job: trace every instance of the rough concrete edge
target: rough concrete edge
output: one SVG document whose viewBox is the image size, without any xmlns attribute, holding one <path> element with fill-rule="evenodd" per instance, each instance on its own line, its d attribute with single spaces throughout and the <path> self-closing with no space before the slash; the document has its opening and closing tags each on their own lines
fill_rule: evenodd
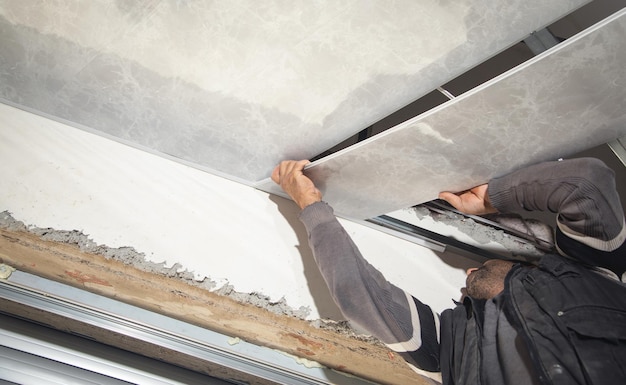
<svg viewBox="0 0 626 385">
<path fill-rule="evenodd" d="M 297 309 L 290 307 L 284 297 L 277 301 L 271 301 L 270 297 L 259 292 L 247 293 L 237 292 L 232 285 L 226 284 L 218 288 L 216 283 L 206 276 L 200 279 L 177 263 L 169 267 L 165 266 L 165 262 L 159 263 L 148 261 L 142 253 L 129 246 L 114 248 L 98 244 L 81 231 L 75 230 L 59 230 L 29 226 L 20 221 L 15 219 L 9 211 L 0 211 L 0 228 L 12 231 L 21 231 L 37 235 L 43 240 L 75 245 L 83 252 L 100 255 L 107 259 L 115 260 L 134 267 L 146 272 L 163 275 L 169 278 L 180 280 L 188 284 L 217 294 L 231 298 L 241 303 L 253 305 L 268 310 L 274 314 L 295 317 L 304 321 L 310 312 L 309 308 L 303 306 Z M 317 328 L 332 331 L 346 337 L 380 346 L 383 344 L 374 337 L 357 333 L 350 325 L 348 321 L 337 321 L 326 319 L 319 319 L 306 322 Z"/>
<path fill-rule="evenodd" d="M 451 212 L 444 213 L 433 211 L 424 206 L 415 206 L 409 209 L 419 220 L 429 216 L 436 222 L 454 227 L 474 240 L 479 245 L 494 242 L 502 246 L 510 253 L 512 257 L 530 262 L 535 261 L 546 253 L 529 242 L 524 242 L 502 230 L 479 223 L 468 217 Z M 486 218 L 501 225 L 504 228 L 509 228 L 516 231 L 545 240 L 546 244 L 553 243 L 552 230 L 550 226 L 535 220 L 509 214 L 499 215 L 492 215 Z"/>
</svg>

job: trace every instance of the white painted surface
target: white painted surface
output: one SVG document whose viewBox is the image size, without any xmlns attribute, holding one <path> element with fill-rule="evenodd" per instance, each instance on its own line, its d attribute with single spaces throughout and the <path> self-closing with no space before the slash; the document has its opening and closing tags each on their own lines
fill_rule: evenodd
<svg viewBox="0 0 626 385">
<path fill-rule="evenodd" d="M 205 276 L 219 283 L 233 285 L 236 291 L 262 293 L 277 301 L 284 297 L 288 305 L 296 309 L 302 306 L 311 307 L 310 319 L 325 317 L 341 319 L 313 262 L 302 225 L 297 219 L 297 207 L 292 202 L 128 146 L 0 103 L 0 211 L 7 210 L 27 225 L 65 230 L 80 230 L 97 242 L 111 247 L 132 246 L 153 262 L 179 263 L 200 278 Z M 428 249 L 352 222 L 341 220 L 369 261 L 383 272 L 390 281 L 408 290 L 439 311 L 452 305 L 451 298 L 459 299 L 469 261 L 450 255 L 439 256 Z"/>
</svg>

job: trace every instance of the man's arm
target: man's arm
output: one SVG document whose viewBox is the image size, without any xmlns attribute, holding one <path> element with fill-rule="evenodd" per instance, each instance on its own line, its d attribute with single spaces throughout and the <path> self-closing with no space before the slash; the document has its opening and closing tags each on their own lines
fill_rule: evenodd
<svg viewBox="0 0 626 385">
<path fill-rule="evenodd" d="M 541 163 L 489 182 L 489 196 L 492 204 L 500 210 L 511 210 L 516 209 L 549 211 L 557 214 L 557 225 L 555 241 L 561 253 L 586 263 L 607 268 L 621 276 L 626 268 L 626 227 L 624 221 L 624 214 L 615 185 L 614 172 L 599 160 L 592 158 L 581 158 L 561 161 Z"/>
<path fill-rule="evenodd" d="M 589 264 L 608 268 L 620 276 L 626 268 L 626 228 L 624 220 L 624 214 L 616 188 L 613 171 L 600 161 L 593 158 L 579 158 L 567 160 L 542 163 L 525 168 L 499 178 L 492 179 L 483 194 L 485 205 L 489 205 L 501 212 L 528 211 L 549 211 L 557 214 L 556 242 L 561 253 Z M 439 196 L 457 207 L 458 203 L 443 194 Z"/>
<path fill-rule="evenodd" d="M 309 237 L 309 243 L 314 255 L 315 260 L 326 282 L 332 296 L 345 317 L 378 338 L 393 350 L 400 353 L 406 361 L 424 370 L 438 371 L 439 365 L 438 316 L 428 307 L 401 289 L 388 282 L 383 275 L 366 261 L 343 227 L 334 216 L 332 208 L 321 200 L 321 194 L 301 171 L 308 162 L 287 161 L 281 163 L 274 171 L 272 179 L 282 187 L 303 209 L 299 217 L 305 226 Z"/>
</svg>

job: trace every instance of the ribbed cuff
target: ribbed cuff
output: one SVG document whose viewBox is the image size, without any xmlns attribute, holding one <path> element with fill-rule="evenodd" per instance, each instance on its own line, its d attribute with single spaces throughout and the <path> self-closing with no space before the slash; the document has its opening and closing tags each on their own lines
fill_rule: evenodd
<svg viewBox="0 0 626 385">
<path fill-rule="evenodd" d="M 603 239 L 586 236 L 575 231 L 559 221 L 557 221 L 558 229 L 566 236 L 579 242 L 596 250 L 599 250 L 605 252 L 612 252 L 622 246 L 626 241 L 626 220 L 622 226 L 619 234 L 612 239 Z"/>
<path fill-rule="evenodd" d="M 488 186 L 488 191 L 487 191 L 491 205 L 500 212 L 504 213 L 518 210 L 524 207 L 519 207 L 516 200 L 508 178 L 505 176 L 500 178 L 496 178 L 489 181 Z"/>
<path fill-rule="evenodd" d="M 323 201 L 320 201 L 307 206 L 302 210 L 298 216 L 299 220 L 302 222 L 309 233 L 319 224 L 335 220 L 334 211 L 330 205 Z"/>
</svg>

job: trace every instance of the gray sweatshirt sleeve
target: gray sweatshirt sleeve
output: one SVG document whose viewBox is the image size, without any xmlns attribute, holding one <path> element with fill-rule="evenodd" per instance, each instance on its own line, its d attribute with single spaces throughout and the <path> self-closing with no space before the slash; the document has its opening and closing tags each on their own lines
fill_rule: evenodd
<svg viewBox="0 0 626 385">
<path fill-rule="evenodd" d="M 438 371 L 439 365 L 438 316 L 428 307 L 401 289 L 388 282 L 383 275 L 366 261 L 343 227 L 334 216 L 332 208 L 324 202 L 319 202 L 306 207 L 299 216 L 307 231 L 311 248 L 318 266 L 336 303 L 346 318 L 369 332 L 403 357 L 408 363 L 425 370 Z"/>
<path fill-rule="evenodd" d="M 624 220 L 624 213 L 615 185 L 614 172 L 599 160 L 592 158 L 579 158 L 567 160 L 541 163 L 489 181 L 488 192 L 491 204 L 501 212 L 507 212 L 529 210 L 549 211 L 557 214 L 556 242 L 560 253 L 580 260 L 585 263 L 610 269 L 620 276 L 626 267 L 626 228 Z"/>
</svg>

